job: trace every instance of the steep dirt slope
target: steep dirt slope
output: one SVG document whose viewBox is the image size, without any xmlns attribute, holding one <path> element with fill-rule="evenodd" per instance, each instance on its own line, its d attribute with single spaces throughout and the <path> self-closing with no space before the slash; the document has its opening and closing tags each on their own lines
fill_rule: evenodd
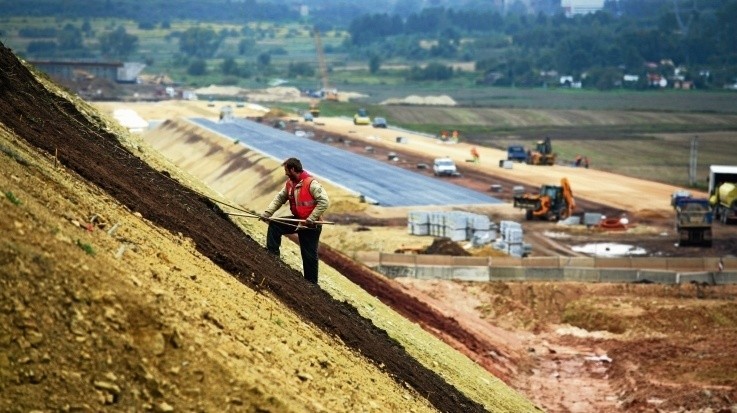
<svg viewBox="0 0 737 413">
<path fill-rule="evenodd" d="M 54 157 L 53 161 L 93 183 L 130 210 L 135 211 L 166 233 L 176 234 L 192 243 L 196 253 L 210 260 L 248 287 L 241 294 L 263 293 L 274 297 L 293 311 L 299 319 L 340 340 L 349 348 L 365 357 L 398 384 L 407 385 L 441 411 L 484 411 L 484 405 L 473 400 L 407 353 L 405 349 L 346 302 L 336 301 L 322 289 L 303 282 L 298 271 L 265 253 L 259 244 L 237 226 L 209 199 L 170 178 L 170 173 L 155 170 L 120 143 L 114 131 L 100 127 L 105 124 L 92 112 L 83 114 L 69 101 L 48 93 L 4 46 L 0 51 L 0 62 L 4 73 L 0 80 L 0 116 L 8 130 Z M 20 350 L 7 357 L 7 362 L 20 377 L 15 384 L 40 383 L 37 374 L 20 366 L 35 361 L 48 362 L 52 356 L 43 354 L 26 357 L 25 351 L 39 343 L 39 333 L 45 337 L 42 325 L 48 325 L 48 319 L 43 322 L 23 321 L 34 317 L 33 300 L 29 299 L 4 306 L 9 313 L 19 312 L 23 316 L 14 323 L 30 331 L 26 340 L 17 339 Z M 105 348 L 107 334 L 92 333 L 89 351 L 78 352 L 83 360 L 91 358 L 100 363 L 101 380 L 83 378 L 72 370 L 61 375 L 92 384 L 105 402 L 116 402 L 121 390 L 116 382 L 126 380 L 125 374 L 104 371 L 104 365 L 114 365 L 115 355 L 98 360 L 93 355 L 99 347 Z M 101 318 L 87 319 L 86 314 L 101 310 L 94 304 L 109 294 L 97 292 L 93 298 L 87 298 L 68 290 L 72 302 L 81 301 L 87 310 L 71 311 L 75 320 L 85 320 L 83 332 Z M 503 411 L 534 410 L 528 402 L 513 393 L 498 396 L 487 408 Z M 182 345 L 175 333 L 162 333 L 153 339 L 157 345 Z M 205 311 L 201 317 L 220 329 L 229 329 L 231 325 Z M 147 396 L 146 400 L 163 395 L 163 384 L 150 389 L 140 390 L 133 394 Z M 169 263 L 173 271 L 180 272 L 184 264 L 168 261 L 166 249 L 156 254 L 159 259 Z M 12 302 L 12 292 L 22 281 L 17 279 L 4 290 L 3 302 Z M 123 305 L 111 300 L 112 310 L 103 311 L 102 317 L 113 318 Z M 44 273 L 43 260 L 35 260 L 34 267 L 21 273 Z M 314 375 L 295 371 L 299 383 L 315 380 Z M 72 241 L 91 256 L 94 251 L 86 241 Z M 9 265 L 35 254 L 10 254 Z M 145 382 L 153 375 L 142 366 L 136 376 Z M 37 397 L 45 391 L 42 386 L 28 393 L 27 397 Z M 67 321 L 64 313 L 55 313 L 50 320 Z M 233 405 L 244 405 L 244 395 L 231 400 Z M 161 401 L 158 410 L 169 411 L 171 406 Z M 3 152 L 14 159 L 19 159 L 11 148 Z M 160 278 L 162 274 L 152 269 L 152 278 Z M 24 236 L 23 222 L 15 225 Z M 87 271 L 83 262 L 76 266 L 83 272 Z M 15 205 L 15 197 L 6 194 L 6 198 Z M 15 342 L 3 342 L 17 351 Z M 359 393 L 361 386 L 348 379 Z M 74 276 L 73 270 L 64 273 L 66 277 Z M 72 321 L 71 332 L 79 331 Z M 145 363 L 149 358 L 141 354 L 140 359 Z M 231 389 L 236 395 L 244 389 Z M 297 347 L 305 344 L 298 339 Z M 85 222 L 71 218 L 70 222 Z M 198 276 L 189 275 L 193 282 Z M 157 291 L 156 296 L 167 295 Z M 265 349 L 267 355 L 274 349 Z M 179 394 L 178 388 L 170 393 Z M 72 345 L 67 351 L 75 351 Z"/>
</svg>

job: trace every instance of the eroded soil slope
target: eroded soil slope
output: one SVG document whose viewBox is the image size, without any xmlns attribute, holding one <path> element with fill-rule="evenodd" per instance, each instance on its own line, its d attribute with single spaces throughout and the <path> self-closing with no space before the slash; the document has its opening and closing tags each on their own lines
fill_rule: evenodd
<svg viewBox="0 0 737 413">
<path fill-rule="evenodd" d="M 484 411 L 483 407 L 460 392 L 407 354 L 404 349 L 348 304 L 335 301 L 320 288 L 303 282 L 296 282 L 302 275 L 264 252 L 259 244 L 242 232 L 213 202 L 170 178 L 167 174 L 156 171 L 120 144 L 112 132 L 101 129 L 69 101 L 47 92 L 4 46 L 0 51 L 0 66 L 4 68 L 0 81 L 0 112 L 4 124 L 18 136 L 54 157 L 62 165 L 74 171 L 150 221 L 174 233 L 180 233 L 192 239 L 198 251 L 242 282 L 257 290 L 268 290 L 303 318 L 329 334 L 339 337 L 346 345 L 365 356 L 401 383 L 406 383 L 442 411 Z"/>
</svg>

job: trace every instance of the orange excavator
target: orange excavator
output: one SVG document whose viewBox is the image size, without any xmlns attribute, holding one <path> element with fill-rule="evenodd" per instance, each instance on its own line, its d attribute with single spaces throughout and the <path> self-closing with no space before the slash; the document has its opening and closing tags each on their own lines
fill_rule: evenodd
<svg viewBox="0 0 737 413">
<path fill-rule="evenodd" d="M 573 213 L 575 209 L 575 202 L 570 185 L 567 178 L 562 178 L 559 186 L 546 184 L 541 186 L 539 193 L 535 194 L 524 193 L 526 194 L 515 195 L 513 199 L 514 207 L 526 210 L 526 220 L 540 219 L 556 221 L 570 217 Z"/>
</svg>

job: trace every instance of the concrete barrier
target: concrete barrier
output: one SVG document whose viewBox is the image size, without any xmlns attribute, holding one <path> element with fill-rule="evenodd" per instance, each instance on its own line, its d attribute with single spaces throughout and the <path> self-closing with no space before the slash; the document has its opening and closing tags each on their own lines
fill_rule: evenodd
<svg viewBox="0 0 737 413">
<path fill-rule="evenodd" d="M 559 257 L 560 267 L 566 267 L 589 268 L 595 268 L 595 258 L 591 257 Z"/>
<path fill-rule="evenodd" d="M 610 283 L 626 283 L 633 282 L 637 280 L 637 275 L 638 271 L 627 268 L 601 268 L 596 270 L 599 274 L 598 280 L 601 282 Z"/>
<path fill-rule="evenodd" d="M 631 268 L 631 261 L 628 257 L 620 258 L 596 257 L 594 260 L 594 266 L 597 268 Z"/>
<path fill-rule="evenodd" d="M 562 268 L 563 274 L 563 279 L 567 281 L 584 282 L 599 282 L 601 278 L 600 272 L 598 269 L 592 268 L 572 267 Z"/>
<path fill-rule="evenodd" d="M 559 257 L 527 257 L 522 259 L 522 266 L 527 267 L 536 267 L 559 268 L 560 266 L 560 262 Z"/>
<path fill-rule="evenodd" d="M 690 257 L 673 257 L 667 259 L 667 269 L 674 269 L 686 271 L 697 271 L 705 269 L 704 260 L 702 257 L 698 257 L 694 258 Z"/>
<path fill-rule="evenodd" d="M 639 270 L 637 277 L 637 282 L 650 282 L 662 284 L 676 284 L 676 273 L 673 271 L 647 270 Z"/>
<path fill-rule="evenodd" d="M 666 284 L 680 284 L 693 282 L 711 284 L 737 284 L 737 259 L 730 258 L 721 260 L 726 271 L 715 271 L 721 258 L 690 258 L 686 259 L 662 258 L 618 258 L 566 257 L 540 257 L 545 260 L 533 260 L 514 257 L 458 257 L 435 255 L 394 254 L 374 253 L 357 253 L 353 255 L 366 265 L 390 278 L 405 277 L 424 279 L 439 279 L 471 281 L 561 281 L 588 282 L 627 283 L 648 282 Z M 705 269 L 712 266 L 714 270 Z M 667 269 L 672 267 L 680 269 Z"/>
<path fill-rule="evenodd" d="M 558 268 L 532 268 L 528 267 L 524 268 L 524 272 L 523 279 L 545 281 L 559 281 L 563 280 L 563 271 Z"/>
<path fill-rule="evenodd" d="M 512 280 L 523 281 L 527 280 L 526 275 L 526 269 L 522 267 L 491 267 L 490 270 L 489 279 L 492 281 L 507 281 Z"/>
<path fill-rule="evenodd" d="M 480 267 L 476 266 L 474 267 L 454 267 L 452 272 L 451 279 L 465 281 L 489 281 L 490 279 L 488 266 Z"/>
</svg>

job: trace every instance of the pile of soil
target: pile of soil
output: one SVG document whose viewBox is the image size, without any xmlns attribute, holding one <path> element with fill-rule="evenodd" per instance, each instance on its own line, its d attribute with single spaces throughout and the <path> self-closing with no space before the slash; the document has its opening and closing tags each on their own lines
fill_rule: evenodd
<svg viewBox="0 0 737 413">
<path fill-rule="evenodd" d="M 457 243 L 446 237 L 435 238 L 432 244 L 425 249 L 422 254 L 436 255 L 459 256 L 471 256 L 472 254 L 467 251 Z"/>
</svg>

